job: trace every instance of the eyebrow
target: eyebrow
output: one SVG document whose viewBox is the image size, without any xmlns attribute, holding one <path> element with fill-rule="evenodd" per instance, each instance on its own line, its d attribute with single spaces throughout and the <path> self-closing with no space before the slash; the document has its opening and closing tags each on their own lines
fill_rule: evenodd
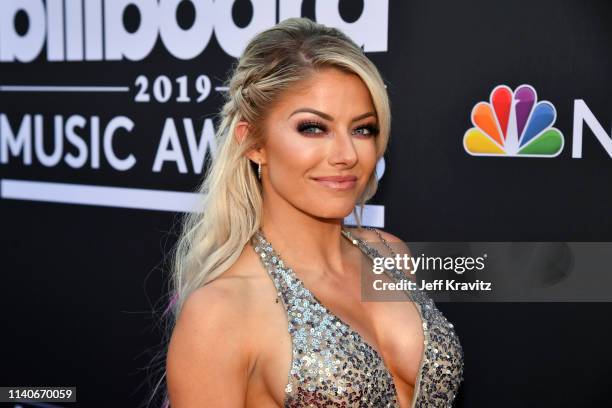
<svg viewBox="0 0 612 408">
<path fill-rule="evenodd" d="M 292 112 L 289 116 L 290 117 L 297 113 L 303 112 L 307 112 L 315 114 L 327 120 L 332 121 L 335 119 L 330 115 L 320 111 L 314 109 L 308 108 L 301 108 Z M 351 123 L 371 116 L 376 116 L 375 112 L 370 111 L 363 114 L 359 115 L 352 120 Z"/>
</svg>

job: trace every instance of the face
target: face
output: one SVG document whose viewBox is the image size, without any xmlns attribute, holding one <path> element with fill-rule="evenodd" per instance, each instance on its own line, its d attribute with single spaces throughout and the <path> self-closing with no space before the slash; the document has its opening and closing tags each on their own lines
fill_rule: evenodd
<svg viewBox="0 0 612 408">
<path fill-rule="evenodd" d="M 328 67 L 316 73 L 297 88 L 287 92 L 268 114 L 264 123 L 264 146 L 253 154 L 253 160 L 262 162 L 262 179 L 264 187 L 264 199 L 268 204 L 283 200 L 304 212 L 320 218 L 343 218 L 350 214 L 374 170 L 376 163 L 376 138 L 378 134 L 378 122 L 369 91 L 359 76 Z M 343 177 L 345 181 L 337 181 L 332 178 Z"/>
</svg>

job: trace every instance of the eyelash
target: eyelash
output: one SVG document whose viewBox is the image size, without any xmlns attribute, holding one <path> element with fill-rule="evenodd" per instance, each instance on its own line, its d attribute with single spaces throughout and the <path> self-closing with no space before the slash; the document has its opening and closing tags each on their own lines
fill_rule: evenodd
<svg viewBox="0 0 612 408">
<path fill-rule="evenodd" d="M 305 132 L 305 130 L 315 127 L 325 132 L 327 131 L 327 127 L 323 123 L 316 121 L 311 120 L 307 120 L 299 123 L 297 127 L 298 131 L 305 134 L 317 134 L 312 132 Z M 359 127 L 356 129 L 364 129 L 368 130 L 369 134 L 365 134 L 364 136 L 371 137 L 376 137 L 379 133 L 379 128 L 375 125 L 371 124 L 367 124 Z"/>
</svg>

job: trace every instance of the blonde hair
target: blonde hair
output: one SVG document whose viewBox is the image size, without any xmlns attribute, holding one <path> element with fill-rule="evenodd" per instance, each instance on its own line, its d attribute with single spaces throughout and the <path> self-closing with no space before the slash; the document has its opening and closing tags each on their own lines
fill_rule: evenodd
<svg viewBox="0 0 612 408">
<path fill-rule="evenodd" d="M 289 18 L 255 36 L 247 45 L 242 55 L 234 65 L 226 85 L 228 89 L 220 115 L 220 122 L 215 136 L 219 150 L 197 190 L 204 197 L 197 212 L 186 213 L 183 218 L 181 232 L 172 255 L 173 270 L 170 284 L 169 333 L 185 301 L 195 290 L 218 277 L 236 261 L 244 246 L 260 226 L 262 211 L 262 192 L 255 165 L 244 154 L 263 143 L 263 129 L 259 126 L 274 103 L 280 100 L 284 91 L 289 91 L 321 69 L 330 67 L 358 75 L 369 90 L 378 119 L 379 135 L 375 138 L 377 160 L 385 153 L 390 133 L 390 103 L 384 82 L 376 66 L 367 58 L 362 49 L 338 29 L 320 24 L 305 18 Z M 353 211 L 358 227 L 361 227 L 361 215 L 365 202 L 375 194 L 378 186 L 376 173 L 373 172 L 357 203 L 361 212 Z M 240 144 L 233 133 L 239 120 L 249 123 L 249 132 Z"/>
</svg>

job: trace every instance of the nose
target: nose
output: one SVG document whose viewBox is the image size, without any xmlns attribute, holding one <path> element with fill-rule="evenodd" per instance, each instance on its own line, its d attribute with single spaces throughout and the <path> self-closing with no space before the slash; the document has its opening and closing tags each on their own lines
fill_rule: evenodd
<svg viewBox="0 0 612 408">
<path fill-rule="evenodd" d="M 352 136 L 349 132 L 343 131 L 335 131 L 330 142 L 330 147 L 328 155 L 328 160 L 331 165 L 343 164 L 349 166 L 354 165 L 358 158 L 357 151 L 354 144 Z"/>
</svg>

